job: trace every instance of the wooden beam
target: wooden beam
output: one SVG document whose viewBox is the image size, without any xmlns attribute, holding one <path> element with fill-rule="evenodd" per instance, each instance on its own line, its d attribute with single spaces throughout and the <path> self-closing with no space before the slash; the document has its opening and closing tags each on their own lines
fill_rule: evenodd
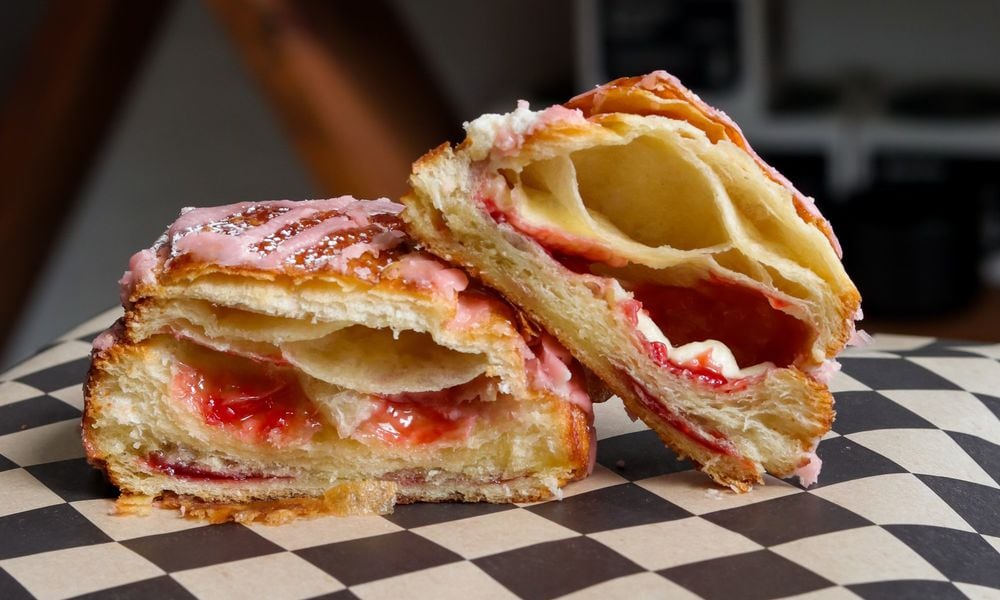
<svg viewBox="0 0 1000 600">
<path fill-rule="evenodd" d="M 4 288 L 0 298 L 0 339 L 6 338 L 48 254 L 51 245 L 82 184 L 155 31 L 171 2 L 134 2 L 127 0 L 50 1 L 24 53 L 24 57 L 0 104 L 0 195 L 3 211 L 0 221 L 0 278 Z"/>
<path fill-rule="evenodd" d="M 322 0 L 258 0 L 250 4 L 239 0 L 208 0 L 280 117 L 296 149 L 325 193 L 332 195 L 348 193 L 361 197 L 397 197 L 405 191 L 411 163 L 429 149 L 461 133 L 458 124 L 393 9 L 383 0 L 360 2 L 329 2 Z"/>
</svg>

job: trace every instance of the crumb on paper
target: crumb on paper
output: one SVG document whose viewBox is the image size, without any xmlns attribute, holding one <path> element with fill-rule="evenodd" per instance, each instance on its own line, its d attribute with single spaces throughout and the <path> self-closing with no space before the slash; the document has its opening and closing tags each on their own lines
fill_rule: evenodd
<svg viewBox="0 0 1000 600">
<path fill-rule="evenodd" d="M 152 496 L 137 494 L 129 494 L 123 493 L 115 502 L 109 514 L 118 515 L 147 516 L 152 512 L 154 498 Z"/>
<path fill-rule="evenodd" d="M 715 500 L 721 500 L 724 498 L 725 492 L 719 489 L 713 487 L 706 489 L 705 494 L 709 497 Z"/>
</svg>

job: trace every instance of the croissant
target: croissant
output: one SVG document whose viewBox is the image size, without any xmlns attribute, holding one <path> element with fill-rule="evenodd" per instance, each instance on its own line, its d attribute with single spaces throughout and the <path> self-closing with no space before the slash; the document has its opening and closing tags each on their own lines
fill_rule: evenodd
<svg viewBox="0 0 1000 600">
<path fill-rule="evenodd" d="M 860 315 L 860 295 L 841 264 L 838 240 L 813 203 L 753 152 L 737 126 L 722 113 L 713 109 L 663 71 L 644 76 L 616 80 L 559 105 L 535 112 L 524 102 L 506 115 L 486 114 L 466 124 L 467 137 L 458 147 L 440 146 L 415 162 L 403 214 L 414 236 L 441 258 L 463 265 L 536 320 L 622 398 L 628 411 L 646 422 L 664 442 L 723 485 L 745 492 L 768 472 L 781 477 L 797 474 L 808 485 L 820 466 L 813 450 L 834 419 L 833 400 L 824 382 L 836 367 L 834 357 L 855 334 L 854 322 Z"/>
</svg>

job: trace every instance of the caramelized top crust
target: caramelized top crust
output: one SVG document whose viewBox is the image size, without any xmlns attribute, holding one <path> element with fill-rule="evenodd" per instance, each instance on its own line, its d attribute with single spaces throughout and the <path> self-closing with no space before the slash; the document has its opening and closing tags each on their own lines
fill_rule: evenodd
<svg viewBox="0 0 1000 600">
<path fill-rule="evenodd" d="M 154 283 L 159 279 L 195 272 L 217 271 L 250 274 L 301 276 L 335 276 L 356 279 L 373 286 L 386 281 L 408 288 L 458 293 L 469 285 L 464 273 L 421 251 L 404 232 L 399 214 L 404 207 L 388 200 L 360 201 L 348 196 L 325 200 L 248 202 L 205 208 L 186 208 L 151 248 L 135 253 L 121 282 L 123 304 L 128 305 L 142 295 L 136 288 Z"/>
<path fill-rule="evenodd" d="M 685 121 L 703 131 L 713 143 L 725 139 L 739 147 L 750 155 L 768 178 L 789 190 L 795 203 L 796 211 L 802 219 L 816 227 L 828 238 L 838 257 L 842 259 L 842 249 L 829 223 L 817 209 L 813 200 L 796 189 L 793 184 L 756 154 L 738 126 L 725 113 L 708 105 L 672 75 L 660 70 L 643 76 L 620 78 L 577 96 L 566 103 L 567 107 L 581 110 L 586 119 L 605 113 L 626 113 L 640 115 L 656 115 Z"/>
</svg>

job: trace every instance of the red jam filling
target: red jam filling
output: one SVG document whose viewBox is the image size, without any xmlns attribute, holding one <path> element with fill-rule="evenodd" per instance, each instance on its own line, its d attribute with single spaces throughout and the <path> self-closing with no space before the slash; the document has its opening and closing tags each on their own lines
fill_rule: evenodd
<svg viewBox="0 0 1000 600">
<path fill-rule="evenodd" d="M 168 461 L 161 452 L 153 452 L 145 460 L 145 465 L 150 469 L 178 479 L 206 481 L 246 481 L 280 479 L 288 479 L 287 477 L 254 473 L 221 473 L 185 463 Z"/>
<path fill-rule="evenodd" d="M 810 329 L 801 321 L 775 308 L 773 301 L 759 291 L 720 281 L 700 282 L 693 287 L 640 284 L 633 291 L 634 296 L 673 345 L 680 346 L 690 342 L 711 339 L 719 340 L 729 348 L 740 366 L 749 366 L 769 361 L 779 366 L 792 365 L 803 349 L 808 348 L 811 342 Z M 693 372 L 701 370 L 696 367 Z"/>
<path fill-rule="evenodd" d="M 480 201 L 487 212 L 494 221 L 498 223 L 502 223 L 506 222 L 506 215 L 496 204 L 492 198 L 486 197 L 480 199 Z"/>
<path fill-rule="evenodd" d="M 689 439 L 713 451 L 735 457 L 738 453 L 731 443 L 721 433 L 714 431 L 702 432 L 693 427 L 691 422 L 672 409 L 666 404 L 658 400 L 640 383 L 622 371 L 622 375 L 631 381 L 633 388 L 644 407 L 654 413 L 663 421 Z"/>
<path fill-rule="evenodd" d="M 302 390 L 293 372 L 273 365 L 235 356 L 199 350 L 175 366 L 173 378 L 173 393 L 178 400 L 187 402 L 195 408 L 207 424 L 227 431 L 248 441 L 279 446 L 298 441 L 307 441 L 321 426 L 321 421 L 317 410 Z"/>
<path fill-rule="evenodd" d="M 478 412 L 475 408 L 476 404 L 461 400 L 462 396 L 457 393 L 460 387 L 433 392 L 407 393 L 379 397 L 379 406 L 359 428 L 359 433 L 372 436 L 387 444 L 408 446 L 428 444 L 443 441 L 463 439 L 471 428 Z"/>
<path fill-rule="evenodd" d="M 558 261 L 563 262 L 567 257 L 574 256 L 615 266 L 625 266 L 627 261 L 619 257 L 605 246 L 587 238 L 570 235 L 563 231 L 549 227 L 534 225 L 521 218 L 515 211 L 507 212 L 497 206 L 493 198 L 481 196 L 478 200 L 485 210 L 496 223 L 508 223 L 521 232 L 529 236 L 537 242 L 549 253 L 555 253 L 559 255 Z"/>
</svg>

